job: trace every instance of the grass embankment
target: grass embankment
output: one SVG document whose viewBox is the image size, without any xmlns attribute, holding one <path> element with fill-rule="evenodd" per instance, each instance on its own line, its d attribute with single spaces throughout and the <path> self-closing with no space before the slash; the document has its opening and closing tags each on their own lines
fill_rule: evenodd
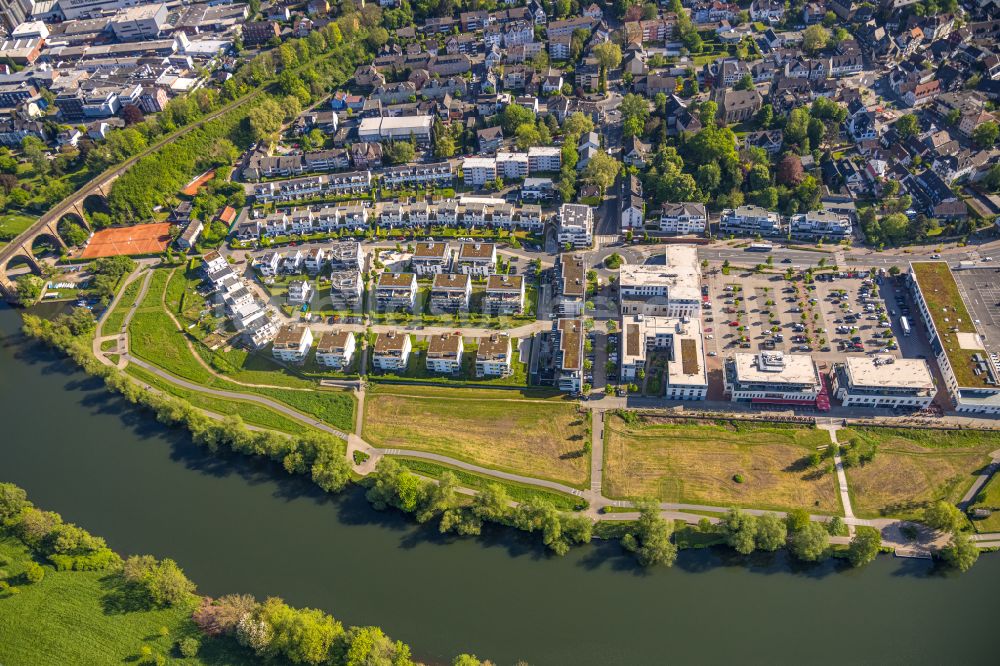
<svg viewBox="0 0 1000 666">
<path fill-rule="evenodd" d="M 420 459 L 401 457 L 393 457 L 401 465 L 418 474 L 437 479 L 447 472 L 453 473 L 462 486 L 480 490 L 491 484 L 495 484 L 503 488 L 512 500 L 520 503 L 533 499 L 540 499 L 550 502 L 558 509 L 566 511 L 581 510 L 586 508 L 587 502 L 583 499 L 566 494 L 476 474 L 445 465 Z"/>
<path fill-rule="evenodd" d="M 157 654 L 171 654 L 170 663 L 194 666 L 201 664 L 239 664 L 248 654 L 234 644 L 219 640 L 204 640 L 190 618 L 192 608 L 182 607 L 151 610 L 132 610 L 119 604 L 121 597 L 109 572 L 55 571 L 46 565 L 44 579 L 37 583 L 19 586 L 19 594 L 0 596 L 0 664 L 85 664 L 97 666 L 107 664 L 138 663 L 140 648 L 149 645 Z M 3 566 L 9 577 L 18 578 L 32 558 L 23 544 L 9 537 L 0 537 L 0 556 L 10 562 Z M 178 640 L 190 636 L 202 639 L 202 647 L 197 658 L 182 658 L 173 647 Z M 160 632 L 164 626 L 168 632 L 165 637 Z"/>
<path fill-rule="evenodd" d="M 781 510 L 804 508 L 814 513 L 834 513 L 840 510 L 833 474 L 807 468 L 804 458 L 830 442 L 828 432 L 802 427 L 736 422 L 705 422 L 676 424 L 649 417 L 639 417 L 631 425 L 617 415 L 607 415 L 605 426 L 605 495 L 617 498 L 654 497 L 667 502 L 749 507 Z"/>
<path fill-rule="evenodd" d="M 990 532 L 1000 532 L 1000 474 L 995 474 L 982 489 L 974 500 L 971 508 L 987 509 L 993 512 L 989 517 L 971 520 L 976 531 L 981 533 Z"/>
<path fill-rule="evenodd" d="M 259 404 L 247 401 L 232 400 L 182 388 L 163 379 L 133 364 L 126 367 L 127 374 L 151 386 L 164 392 L 186 400 L 196 407 L 221 415 L 238 415 L 246 424 L 274 430 L 294 435 L 312 429 L 305 424 Z"/>
<path fill-rule="evenodd" d="M 957 503 L 973 482 L 978 472 L 990 459 L 988 454 L 1000 447 L 1000 434 L 977 431 L 950 431 L 879 428 L 845 428 L 837 434 L 841 443 L 856 440 L 875 443 L 877 447 L 874 459 L 863 466 L 848 468 L 846 472 L 855 514 L 866 517 L 890 516 L 904 518 L 916 518 L 925 505 L 937 500 Z"/>
<path fill-rule="evenodd" d="M 119 333 L 125 318 L 135 302 L 140 290 L 144 278 L 140 275 L 134 280 L 126 286 L 121 296 L 113 310 L 108 314 L 103 323 L 101 331 L 103 335 L 113 335 Z"/>
<path fill-rule="evenodd" d="M 296 380 L 300 384 L 314 390 L 308 391 L 277 388 L 248 387 L 221 379 L 208 370 L 191 351 L 186 335 L 178 329 L 163 308 L 160 300 L 167 283 L 167 272 L 158 270 L 154 275 L 150 290 L 131 322 L 129 328 L 131 353 L 177 376 L 204 386 L 244 393 L 250 393 L 267 396 L 339 429 L 347 431 L 353 429 L 355 400 L 349 392 L 329 389 L 319 389 L 316 384 L 305 380 Z M 276 366 L 277 370 L 259 371 L 261 383 L 282 384 L 281 379 L 293 378 Z M 248 353 L 235 350 L 228 353 L 237 358 Z M 257 355 L 248 355 L 262 363 L 263 358 Z M 191 342 L 198 348 L 201 343 Z"/>
<path fill-rule="evenodd" d="M 386 386 L 369 393 L 366 400 L 363 438 L 374 446 L 429 451 L 487 467 L 583 487 L 589 476 L 589 457 L 584 449 L 590 437 L 587 416 L 573 405 L 554 401 L 520 399 L 517 392 L 462 389 L 433 389 L 426 387 Z"/>
</svg>

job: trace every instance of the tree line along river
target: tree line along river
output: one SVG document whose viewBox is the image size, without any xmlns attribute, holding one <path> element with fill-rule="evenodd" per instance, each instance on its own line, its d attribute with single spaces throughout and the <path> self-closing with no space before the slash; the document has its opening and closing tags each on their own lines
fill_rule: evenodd
<svg viewBox="0 0 1000 666">
<path fill-rule="evenodd" d="M 931 562 L 883 556 L 862 570 L 846 570 L 834 560 L 812 566 L 791 562 L 781 553 L 740 557 L 725 549 L 682 552 L 674 569 L 639 570 L 617 544 L 595 543 L 561 558 L 548 556 L 537 538 L 501 528 L 488 529 L 481 539 L 444 537 L 395 513 L 374 512 L 357 489 L 332 498 L 275 467 L 237 457 L 217 458 L 194 445 L 186 432 L 163 428 L 147 413 L 131 407 L 55 353 L 21 337 L 19 313 L 0 304 L 0 480 L 22 485 L 34 502 L 103 537 L 121 554 L 145 553 L 174 558 L 207 595 L 235 592 L 280 596 L 293 605 L 319 607 L 354 625 L 375 624 L 412 646 L 415 657 L 437 665 L 466 650 L 506 666 L 521 658 L 534 666 L 553 664 L 833 663 L 982 664 L 1000 661 L 995 640 L 995 599 L 1000 590 L 1000 555 L 986 555 L 965 576 L 937 570 Z"/>
</svg>

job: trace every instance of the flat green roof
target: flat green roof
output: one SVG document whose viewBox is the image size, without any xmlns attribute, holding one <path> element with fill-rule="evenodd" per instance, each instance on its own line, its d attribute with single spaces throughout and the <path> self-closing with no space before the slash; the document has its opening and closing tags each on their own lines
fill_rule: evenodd
<svg viewBox="0 0 1000 666">
<path fill-rule="evenodd" d="M 987 374 L 977 375 L 974 371 L 975 363 L 972 358 L 976 353 L 986 354 L 985 350 L 970 350 L 960 348 L 957 333 L 978 333 L 974 324 L 973 319 L 962 297 L 956 280 L 947 263 L 943 261 L 911 263 L 912 272 L 922 294 L 959 386 L 981 388 L 996 388 L 986 383 Z"/>
</svg>

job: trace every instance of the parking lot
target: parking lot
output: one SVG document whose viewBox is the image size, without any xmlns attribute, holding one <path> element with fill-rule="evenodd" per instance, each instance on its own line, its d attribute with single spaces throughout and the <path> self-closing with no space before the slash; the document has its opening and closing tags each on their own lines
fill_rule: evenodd
<svg viewBox="0 0 1000 666">
<path fill-rule="evenodd" d="M 961 293 L 969 307 L 976 326 L 982 337 L 988 351 L 997 352 L 1000 347 L 1000 268 L 973 268 L 953 271 Z"/>
<path fill-rule="evenodd" d="M 866 273 L 818 274 L 810 285 L 797 276 L 793 281 L 786 280 L 784 274 L 757 274 L 733 271 L 727 277 L 716 267 L 706 272 L 703 311 L 706 350 L 710 368 L 722 366 L 719 357 L 740 351 L 754 353 L 765 350 L 812 354 L 822 367 L 852 354 L 888 353 L 898 356 L 916 357 L 929 355 L 925 336 L 913 333 L 917 323 L 904 279 L 881 276 L 873 279 Z M 999 287 L 994 294 L 984 293 L 983 298 L 994 295 L 990 313 L 993 339 L 1000 342 L 1000 291 Z M 899 321 L 902 315 L 908 316 L 911 334 L 905 336 Z"/>
</svg>

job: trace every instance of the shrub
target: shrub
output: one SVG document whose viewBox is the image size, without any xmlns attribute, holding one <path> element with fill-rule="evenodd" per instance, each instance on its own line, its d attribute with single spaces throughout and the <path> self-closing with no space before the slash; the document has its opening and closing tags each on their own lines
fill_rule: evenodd
<svg viewBox="0 0 1000 666">
<path fill-rule="evenodd" d="M 24 574 L 25 579 L 30 583 L 34 584 L 42 581 L 45 574 L 44 568 L 36 562 L 29 562 L 26 566 Z"/>
<path fill-rule="evenodd" d="M 741 473 L 736 473 L 733 477 L 733 481 L 737 483 L 741 484 L 745 482 L 745 478 L 743 474 Z"/>
<path fill-rule="evenodd" d="M 200 641 L 193 637 L 187 637 L 180 640 L 177 645 L 179 653 L 186 658 L 192 658 L 198 655 L 201 645 Z"/>
</svg>

